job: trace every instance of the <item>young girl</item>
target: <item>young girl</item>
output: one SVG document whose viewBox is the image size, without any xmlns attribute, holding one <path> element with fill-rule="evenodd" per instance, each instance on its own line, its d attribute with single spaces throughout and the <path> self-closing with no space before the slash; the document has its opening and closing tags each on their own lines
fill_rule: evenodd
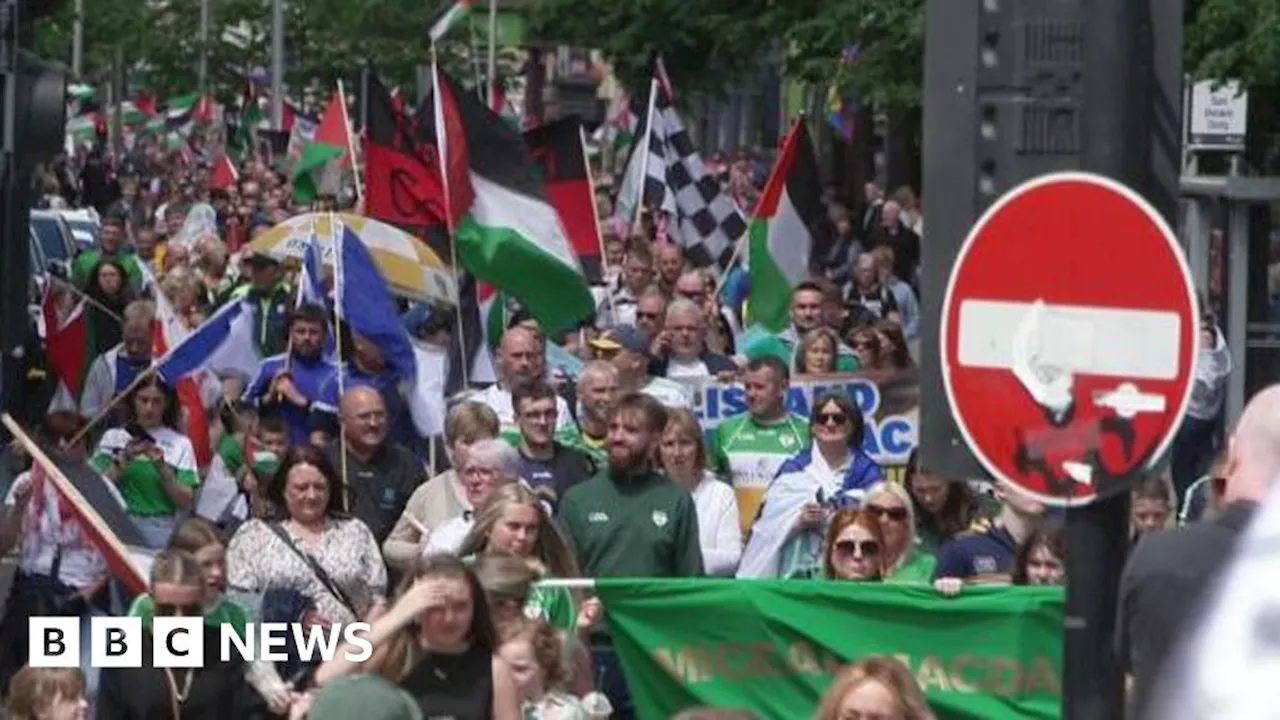
<svg viewBox="0 0 1280 720">
<path fill-rule="evenodd" d="M 567 679 L 563 664 L 562 642 L 556 631 L 543 621 L 518 615 L 498 625 L 500 644 L 498 654 L 510 668 L 520 693 L 524 718 L 528 720 L 585 720 L 588 716 L 579 700 L 563 690 Z"/>
<path fill-rule="evenodd" d="M 496 655 L 496 633 L 485 595 L 473 572 L 453 556 L 437 555 L 424 559 L 413 574 L 405 579 L 395 604 L 373 623 L 367 638 L 374 649 L 373 656 L 361 665 L 347 659 L 347 655 L 359 655 L 363 649 L 346 643 L 315 675 L 320 687 L 354 671 L 378 672 L 411 694 L 423 710 L 435 717 L 446 716 L 462 720 L 521 720 L 519 694 L 509 666 Z"/>
<path fill-rule="evenodd" d="M 9 720 L 85 720 L 89 706 L 85 696 L 84 678 L 79 669 L 71 668 L 47 668 L 25 667 L 11 679 L 3 716 Z"/>
</svg>

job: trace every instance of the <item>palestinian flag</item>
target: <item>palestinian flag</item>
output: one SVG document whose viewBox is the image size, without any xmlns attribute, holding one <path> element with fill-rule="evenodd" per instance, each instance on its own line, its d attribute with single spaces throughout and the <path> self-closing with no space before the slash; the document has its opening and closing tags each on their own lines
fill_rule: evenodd
<svg viewBox="0 0 1280 720">
<path fill-rule="evenodd" d="M 54 290 L 54 281 L 46 284 L 42 305 L 42 310 L 45 332 L 45 344 L 47 360 L 55 380 L 54 400 L 55 408 L 78 411 L 78 402 L 90 364 L 95 359 L 87 349 L 95 346 L 88 317 L 87 300 L 81 297 L 65 318 L 60 318 L 57 306 L 58 295 Z"/>
<path fill-rule="evenodd" d="M 583 147 L 583 134 L 580 120 L 574 116 L 539 127 L 524 134 L 524 139 L 530 154 L 540 171 L 544 190 L 548 201 L 555 209 L 576 255 L 582 263 L 587 277 L 600 278 L 600 243 L 595 203 Z"/>
<path fill-rule="evenodd" d="M 202 98 L 198 92 L 185 95 L 170 99 L 167 104 L 167 109 L 165 113 L 165 127 L 169 130 L 184 136 L 190 135 L 194 129 L 196 122 L 196 118 Z"/>
<path fill-rule="evenodd" d="M 132 593 L 147 592 L 151 563 L 154 555 L 146 549 L 146 540 L 126 511 L 124 500 L 116 488 L 84 460 L 73 460 L 56 454 L 52 449 L 39 446 L 30 435 L 8 416 L 3 415 L 3 424 L 32 459 L 32 500 L 35 518 L 46 517 L 48 504 L 53 504 L 61 522 L 77 524 L 84 542 L 102 555 L 110 572 Z"/>
<path fill-rule="evenodd" d="M 593 314 L 594 306 L 589 288 L 564 227 L 544 191 L 537 165 L 532 161 L 520 134 L 469 92 L 461 89 L 438 65 L 433 67 L 433 95 L 434 125 L 448 192 L 450 225 L 454 230 L 459 262 L 472 273 L 518 299 L 551 335 L 572 327 Z"/>
<path fill-rule="evenodd" d="M 311 203 L 320 195 L 338 196 L 345 169 L 350 169 L 348 126 L 345 99 L 341 94 L 335 92 L 314 131 L 310 142 L 306 144 L 298 161 L 294 166 L 292 182 L 294 199 L 300 203 Z"/>
<path fill-rule="evenodd" d="M 438 42 L 443 38 L 455 27 L 461 24 L 470 14 L 473 4 L 473 0 L 448 0 L 447 4 L 441 7 L 434 17 L 430 26 L 429 35 L 431 42 Z"/>
<path fill-rule="evenodd" d="M 792 288 L 809 277 L 809 263 L 825 213 L 821 200 L 821 185 L 813 147 L 805 122 L 801 119 L 787 134 L 758 204 L 749 232 L 750 305 L 753 317 L 768 330 L 779 333 L 790 323 L 789 306 Z"/>
</svg>

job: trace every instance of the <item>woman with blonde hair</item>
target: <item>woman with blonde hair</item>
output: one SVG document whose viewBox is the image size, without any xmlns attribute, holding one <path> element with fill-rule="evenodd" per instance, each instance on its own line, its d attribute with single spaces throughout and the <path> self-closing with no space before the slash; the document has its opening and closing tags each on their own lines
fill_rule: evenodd
<svg viewBox="0 0 1280 720">
<path fill-rule="evenodd" d="M 571 580 L 580 576 L 572 544 L 552 520 L 543 503 L 542 497 L 522 483 L 514 483 L 497 488 L 479 512 L 471 530 L 457 554 L 464 559 L 484 553 L 501 552 L 536 562 L 539 576 Z M 546 589 L 534 587 L 524 611 L 534 617 L 540 617 L 559 629 L 572 630 L 577 618 L 577 604 L 569 591 L 563 588 Z"/>
<path fill-rule="evenodd" d="M 687 408 L 669 411 L 666 426 L 659 445 L 660 464 L 672 481 L 689 491 L 695 503 L 701 547 L 707 575 L 732 577 L 736 573 L 742 553 L 742 535 L 737 501 L 733 489 L 707 470 L 707 460 L 702 430 L 692 413 Z"/>
<path fill-rule="evenodd" d="M 889 656 L 871 656 L 846 666 L 837 674 L 814 715 L 814 720 L 842 720 L 846 718 L 875 718 L 879 720 L 934 720 L 934 715 L 909 669 L 899 661 Z"/>
<path fill-rule="evenodd" d="M 793 359 L 793 371 L 798 375 L 817 375 L 837 373 L 837 358 L 841 342 L 835 332 L 823 326 L 806 332 L 797 347 Z"/>
<path fill-rule="evenodd" d="M 929 585 L 936 565 L 936 557 L 924 547 L 917 537 L 914 511 L 909 493 L 902 485 L 890 482 L 882 482 L 869 489 L 862 507 L 877 518 L 885 544 L 881 558 L 885 582 L 892 584 L 914 584 Z"/>
<path fill-rule="evenodd" d="M 81 671 L 75 668 L 26 667 L 15 674 L 9 684 L 7 700 L 4 707 L 4 717 L 8 720 L 84 720 L 88 715 L 89 704 L 85 696 L 85 681 Z"/>
</svg>

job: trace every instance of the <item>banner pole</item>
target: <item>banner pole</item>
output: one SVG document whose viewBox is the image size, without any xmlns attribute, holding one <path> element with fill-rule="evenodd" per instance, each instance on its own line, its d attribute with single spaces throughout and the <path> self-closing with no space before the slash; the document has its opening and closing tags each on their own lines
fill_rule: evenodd
<svg viewBox="0 0 1280 720">
<path fill-rule="evenodd" d="M 343 287 L 344 281 L 343 246 L 346 240 L 344 228 L 339 228 L 339 219 L 337 213 L 330 213 L 331 246 L 334 250 L 335 286 L 335 315 L 340 324 L 335 330 L 335 350 L 338 361 L 337 381 L 338 387 L 340 458 L 340 474 L 343 491 L 342 503 L 344 512 L 350 511 L 350 486 L 348 482 L 347 437 L 340 410 L 345 390 L 343 377 L 345 369 L 342 353 L 342 335 L 341 328 L 346 322 L 342 312 Z"/>
<path fill-rule="evenodd" d="M 83 439 L 93 427 L 99 423 L 126 397 L 144 382 L 147 378 L 156 373 L 156 366 L 152 365 L 144 370 L 123 390 L 112 397 L 110 401 L 75 434 L 67 443 L 73 445 Z"/>
</svg>

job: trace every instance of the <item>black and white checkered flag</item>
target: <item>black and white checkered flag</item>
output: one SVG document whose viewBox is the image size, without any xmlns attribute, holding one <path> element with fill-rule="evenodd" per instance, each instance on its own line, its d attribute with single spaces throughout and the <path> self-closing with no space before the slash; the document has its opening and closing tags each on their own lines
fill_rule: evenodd
<svg viewBox="0 0 1280 720">
<path fill-rule="evenodd" d="M 648 207 L 659 207 L 670 214 L 678 222 L 671 239 L 684 248 L 688 260 L 698 268 L 714 264 L 724 270 L 732 256 L 735 243 L 747 230 L 746 221 L 732 197 L 722 189 L 718 178 L 707 170 L 671 101 L 669 86 L 659 62 L 651 86 L 651 114 L 646 110 L 618 195 L 619 209 L 625 218 L 635 218 L 634 200 L 641 195 L 637 187 L 643 174 L 643 204 Z"/>
</svg>

